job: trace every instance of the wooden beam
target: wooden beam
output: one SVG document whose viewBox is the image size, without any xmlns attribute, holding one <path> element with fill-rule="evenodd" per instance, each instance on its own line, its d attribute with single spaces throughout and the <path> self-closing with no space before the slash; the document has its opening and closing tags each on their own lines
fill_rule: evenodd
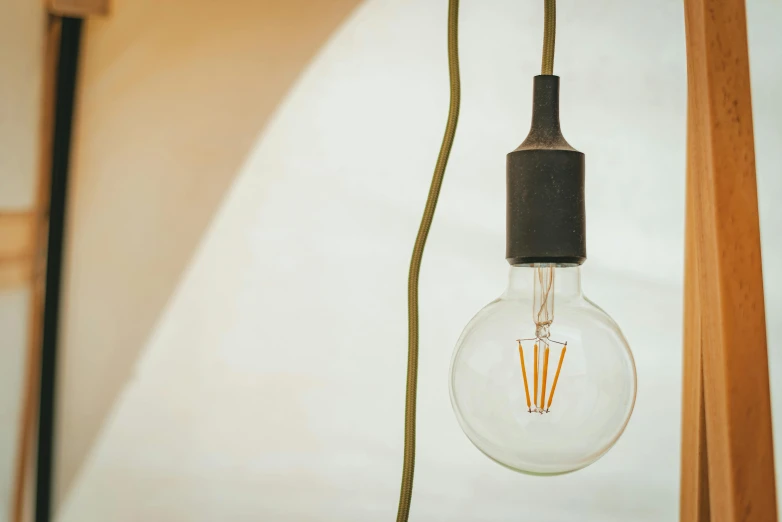
<svg viewBox="0 0 782 522">
<path fill-rule="evenodd" d="M 30 280 L 32 272 L 31 264 L 33 257 L 33 239 L 34 217 L 33 212 L 29 211 L 6 212 L 0 211 L 0 289 L 15 287 L 27 284 Z"/>
<path fill-rule="evenodd" d="M 109 14 L 110 8 L 110 4 L 109 0 L 48 0 L 48 6 L 49 12 L 55 15 L 60 16 L 83 18 L 90 16 L 104 16 Z"/>
<path fill-rule="evenodd" d="M 702 462 L 693 456 L 682 458 L 682 521 L 703 520 L 689 516 L 703 516 L 697 492 L 709 491 L 711 521 L 720 522 L 767 522 L 777 519 L 767 353 L 749 72 L 744 0 L 685 0 L 689 87 L 688 162 L 691 179 L 688 188 L 688 207 L 695 214 L 688 222 L 688 253 L 695 252 L 695 267 L 688 267 L 685 285 L 699 323 L 697 336 L 694 324 L 687 324 L 688 352 L 685 371 L 690 380 L 685 388 L 683 452 L 706 449 L 708 457 L 708 482 L 704 482 Z M 703 391 L 706 437 L 697 443 L 688 431 L 698 429 L 695 395 L 698 340 L 702 354 Z M 692 290 L 697 287 L 697 304 L 693 305 Z M 693 311 L 684 315 L 693 322 Z"/>
<path fill-rule="evenodd" d="M 699 100 L 692 99 L 688 105 L 688 140 L 686 204 L 684 317 L 683 399 L 682 410 L 681 472 L 680 493 L 680 520 L 688 522 L 710 522 L 707 451 L 704 396 L 703 391 L 702 346 L 698 276 L 698 241 L 700 226 L 700 209 L 697 186 L 698 180 L 697 173 L 702 171 L 706 159 L 697 153 L 702 150 L 697 146 L 696 136 L 700 133 L 693 127 L 697 122 L 692 114 L 701 108 L 696 106 Z M 694 90 L 691 86 L 688 93 L 693 94 Z"/>
</svg>

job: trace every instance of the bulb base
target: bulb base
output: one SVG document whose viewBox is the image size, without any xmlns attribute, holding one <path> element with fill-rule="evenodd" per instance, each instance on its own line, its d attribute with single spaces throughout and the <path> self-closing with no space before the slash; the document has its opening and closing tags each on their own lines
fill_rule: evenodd
<svg viewBox="0 0 782 522">
<path fill-rule="evenodd" d="M 580 266 L 586 259 L 585 200 L 584 196 L 585 176 L 584 154 L 572 148 L 562 136 L 559 121 L 559 77 L 551 75 L 535 76 L 532 126 L 527 139 L 515 150 L 507 155 L 507 205 L 506 258 L 511 266 L 525 266 L 539 264 L 553 264 L 559 266 Z"/>
</svg>

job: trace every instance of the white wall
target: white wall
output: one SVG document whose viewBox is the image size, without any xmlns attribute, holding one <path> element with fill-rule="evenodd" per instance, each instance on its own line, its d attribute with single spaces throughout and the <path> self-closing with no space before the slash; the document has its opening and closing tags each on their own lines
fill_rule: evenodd
<svg viewBox="0 0 782 522">
<path fill-rule="evenodd" d="M 444 0 L 370 0 L 342 27 L 286 100 L 248 158 L 150 340 L 132 381 L 126 386 L 60 513 L 62 522 L 265 520 L 285 521 L 384 520 L 394 518 L 400 473 L 406 346 L 405 297 L 407 265 L 447 112 Z M 567 140 L 587 154 L 589 260 L 585 268 L 585 290 L 618 319 L 635 351 L 639 375 L 637 409 L 624 437 L 603 460 L 576 474 L 546 480 L 513 474 L 482 457 L 460 432 L 449 405 L 446 378 L 452 347 L 467 319 L 504 287 L 504 155 L 523 139 L 529 122 L 532 77 L 539 69 L 541 3 L 496 0 L 462 3 L 463 108 L 460 127 L 422 271 L 419 455 L 412 520 L 655 521 L 675 519 L 678 512 L 685 121 L 685 74 L 683 10 L 680 2 L 560 2 L 556 72 L 562 76 L 562 122 Z M 774 97 L 780 83 L 778 26 L 782 5 L 770 1 L 753 3 L 750 13 L 760 196 L 775 411 L 780 407 L 781 360 L 773 347 L 782 340 L 782 271 L 773 261 L 782 251 L 779 231 L 782 213 L 774 201 L 782 188 L 779 137 L 782 106 Z"/>
<path fill-rule="evenodd" d="M 0 118 L 0 201 L 0 210 L 26 210 L 33 206 L 36 186 L 39 151 L 39 135 L 44 43 L 45 16 L 43 3 L 23 0 L 5 0 L 3 4 L 3 15 L 0 19 Z"/>
<path fill-rule="evenodd" d="M 29 292 L 25 287 L 20 289 L 0 291 L 0 521 L 6 521 L 9 514 L 15 478 L 15 467 L 17 454 L 23 383 L 27 345 L 29 298 Z"/>
</svg>

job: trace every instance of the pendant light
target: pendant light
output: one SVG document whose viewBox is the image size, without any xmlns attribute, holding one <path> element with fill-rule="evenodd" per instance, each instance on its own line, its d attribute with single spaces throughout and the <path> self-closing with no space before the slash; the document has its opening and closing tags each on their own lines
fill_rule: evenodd
<svg viewBox="0 0 782 522">
<path fill-rule="evenodd" d="M 507 156 L 506 259 L 510 266 L 508 286 L 501 296 L 487 305 L 467 324 L 455 347 L 449 376 L 450 398 L 460 426 L 471 442 L 488 457 L 511 470 L 534 475 L 555 475 L 576 471 L 596 461 L 612 447 L 626 427 L 634 407 L 637 386 L 634 359 L 622 331 L 606 312 L 585 297 L 581 289 L 580 266 L 586 261 L 585 176 L 584 154 L 571 147 L 560 131 L 559 112 L 560 78 L 553 75 L 556 16 L 555 0 L 545 0 L 545 18 L 542 74 L 534 78 L 532 124 L 526 140 Z M 415 403 L 418 345 L 417 288 L 420 263 L 456 127 L 459 108 L 459 77 L 457 48 L 458 0 L 449 0 L 449 55 L 451 86 L 451 107 L 448 124 L 411 262 L 409 282 L 409 340 L 404 470 L 397 522 L 408 520 L 415 454 Z"/>
</svg>

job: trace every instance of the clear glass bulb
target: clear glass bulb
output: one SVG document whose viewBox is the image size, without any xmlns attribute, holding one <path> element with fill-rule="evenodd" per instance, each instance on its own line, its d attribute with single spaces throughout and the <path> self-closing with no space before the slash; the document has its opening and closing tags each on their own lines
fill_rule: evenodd
<svg viewBox="0 0 782 522">
<path fill-rule="evenodd" d="M 553 475 L 576 471 L 594 462 L 609 450 L 624 431 L 633 410 L 636 393 L 636 372 L 632 353 L 618 325 L 601 309 L 584 296 L 581 289 L 579 267 L 539 266 L 511 268 L 508 288 L 502 296 L 485 307 L 467 324 L 455 348 L 450 371 L 450 392 L 453 409 L 463 430 L 476 447 L 493 460 L 511 469 L 528 474 Z"/>
</svg>

